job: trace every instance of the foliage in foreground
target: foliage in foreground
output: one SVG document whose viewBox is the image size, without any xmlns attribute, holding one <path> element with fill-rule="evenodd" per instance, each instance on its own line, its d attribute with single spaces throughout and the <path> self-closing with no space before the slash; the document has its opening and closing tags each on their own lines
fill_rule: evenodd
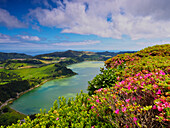
<svg viewBox="0 0 170 128">
<path fill-rule="evenodd" d="M 13 123 L 17 123 L 17 121 L 25 118 L 26 116 L 26 115 L 19 113 L 15 111 L 8 106 L 4 106 L 0 111 L 0 127 L 2 125 L 7 126 L 12 124 Z"/>
<path fill-rule="evenodd" d="M 32 121 L 28 118 L 26 119 L 26 123 L 20 124 L 20 123 L 9 126 L 9 128 L 14 127 L 38 127 L 52 127 L 50 128 L 59 127 L 57 128 L 66 127 L 75 127 L 79 128 L 88 127 L 94 128 L 99 127 L 122 127 L 158 127 L 168 127 L 170 120 L 170 64 L 170 45 L 159 45 L 147 48 L 136 53 L 132 54 L 127 54 L 119 55 L 110 59 L 105 62 L 107 68 L 102 70 L 101 74 L 97 75 L 89 84 L 88 90 L 91 96 L 82 93 L 78 95 L 75 100 L 70 100 L 66 103 L 65 98 L 59 99 L 60 104 L 58 108 L 57 101 L 48 113 L 42 112 L 36 115 L 36 119 L 32 120 Z"/>
</svg>

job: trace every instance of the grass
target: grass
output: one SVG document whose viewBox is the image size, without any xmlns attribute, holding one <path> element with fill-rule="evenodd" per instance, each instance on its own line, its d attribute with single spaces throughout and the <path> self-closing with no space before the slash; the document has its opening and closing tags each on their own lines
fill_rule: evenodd
<svg viewBox="0 0 170 128">
<path fill-rule="evenodd" d="M 52 72 L 56 70 L 54 69 L 56 69 L 54 65 L 56 64 L 51 64 L 49 65 L 38 68 L 29 68 L 14 70 L 12 70 L 12 72 L 17 74 L 24 78 L 24 79 L 37 78 L 47 77 L 47 76 L 51 75 Z"/>
</svg>

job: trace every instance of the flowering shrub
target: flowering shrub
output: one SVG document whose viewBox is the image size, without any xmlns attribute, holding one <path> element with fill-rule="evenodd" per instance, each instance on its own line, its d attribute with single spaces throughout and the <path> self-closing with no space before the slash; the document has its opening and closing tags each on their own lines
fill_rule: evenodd
<svg viewBox="0 0 170 128">
<path fill-rule="evenodd" d="M 165 57 L 166 56 L 170 56 L 170 50 L 169 52 L 170 46 L 170 44 L 166 44 L 162 45 L 157 45 L 143 49 L 144 50 L 141 50 L 134 55 L 141 57 L 154 56 L 160 56 Z"/>
<path fill-rule="evenodd" d="M 115 83 L 117 80 L 117 75 L 121 73 L 121 69 L 120 68 L 118 69 L 114 69 L 108 68 L 110 69 L 104 70 L 102 67 L 101 72 L 101 74 L 97 75 L 96 76 L 93 80 L 89 82 L 88 91 L 89 91 L 89 95 L 95 94 L 94 93 L 94 91 L 99 89 L 101 88 L 112 87 Z"/>
<path fill-rule="evenodd" d="M 95 91 L 96 95 L 94 95 L 91 99 L 91 105 L 92 105 L 91 109 L 97 112 L 99 117 L 109 122 L 116 127 L 136 127 L 134 126 L 143 127 L 148 127 L 153 126 L 160 127 L 168 124 L 170 113 L 169 115 L 169 110 L 170 104 L 168 98 L 168 82 L 167 80 L 168 78 L 163 71 L 160 71 L 156 73 L 150 73 L 148 72 L 147 74 L 141 73 L 136 74 L 134 77 L 130 77 L 120 82 L 117 82 L 114 87 L 102 89 L 104 88 L 102 88 Z"/>
<path fill-rule="evenodd" d="M 147 57 L 151 58 L 155 56 L 162 58 L 160 60 L 165 57 L 169 57 L 170 55 L 170 44 L 166 44 L 164 45 L 158 45 L 151 47 L 146 48 L 137 52 L 138 53 L 129 54 L 125 53 L 127 54 L 122 54 L 118 55 L 115 57 L 108 59 L 105 63 L 106 67 L 117 68 L 119 66 L 124 66 L 124 67 L 128 65 L 131 65 L 132 63 L 136 63 L 137 65 L 136 60 L 139 60 L 143 58 L 147 58 Z"/>
<path fill-rule="evenodd" d="M 113 126 L 118 127 L 164 127 L 168 126 L 168 122 L 170 121 L 170 96 L 169 98 L 170 92 L 170 82 L 169 78 L 170 70 L 170 58 L 169 54 L 170 49 L 170 45 L 157 45 L 159 46 L 150 47 L 133 54 L 125 54 L 117 56 L 107 60 L 105 64 L 107 68 L 106 70 L 110 71 L 113 69 L 112 75 L 116 76 L 116 79 L 114 76 L 114 81 L 111 86 L 107 83 L 105 84 L 109 85 L 109 88 L 106 87 L 104 88 L 102 83 L 94 85 L 92 80 L 89 86 L 95 86 L 96 90 L 93 94 L 94 94 L 91 99 L 92 110 L 98 113 L 98 115 L 102 120 L 109 121 Z M 101 80 L 94 77 L 95 83 Z M 111 76 L 107 74 L 103 74 L 106 78 Z M 115 72 L 119 70 L 119 72 Z"/>
</svg>

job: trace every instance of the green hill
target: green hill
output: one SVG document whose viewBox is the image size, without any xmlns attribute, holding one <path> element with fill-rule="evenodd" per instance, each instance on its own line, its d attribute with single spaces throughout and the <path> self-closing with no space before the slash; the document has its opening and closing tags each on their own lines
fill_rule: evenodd
<svg viewBox="0 0 170 128">
<path fill-rule="evenodd" d="M 0 52 L 0 61 L 3 61 L 9 59 L 23 59 L 32 58 L 32 56 L 24 54 L 14 53 L 6 53 Z"/>
<path fill-rule="evenodd" d="M 58 57 L 60 57 L 58 58 L 64 57 L 79 60 L 77 61 L 82 60 L 80 61 L 89 60 L 93 60 L 104 61 L 111 57 L 113 57 L 117 55 L 118 54 L 129 53 L 133 53 L 137 51 L 128 51 L 122 52 L 122 51 L 117 53 L 113 52 L 107 52 L 109 51 L 103 52 L 95 52 L 83 51 L 79 51 L 67 50 L 69 51 L 60 52 L 56 52 L 47 54 L 43 54 L 35 56 L 34 58 L 45 60 L 55 60 L 57 56 Z"/>
<path fill-rule="evenodd" d="M 89 94 L 80 93 L 75 99 L 70 99 L 66 102 L 65 97 L 59 98 L 59 106 L 55 100 L 53 107 L 47 112 L 42 111 L 36 115 L 36 118 L 32 120 L 28 117 L 26 118 L 24 123 L 13 124 L 12 126 L 8 126 L 8 128 L 24 128 L 28 127 L 41 128 L 41 127 L 48 128 L 63 128 L 67 127 L 74 128 L 110 128 L 117 127 L 121 128 L 126 127 L 158 127 L 163 128 L 168 127 L 170 119 L 170 76 L 170 45 L 169 44 L 165 45 L 157 45 L 152 47 L 146 48 L 136 53 L 128 54 L 121 54 L 109 59 L 105 63 L 106 67 L 105 69 L 101 69 L 101 73 L 94 78 L 89 84 L 88 91 L 89 89 Z"/>
</svg>

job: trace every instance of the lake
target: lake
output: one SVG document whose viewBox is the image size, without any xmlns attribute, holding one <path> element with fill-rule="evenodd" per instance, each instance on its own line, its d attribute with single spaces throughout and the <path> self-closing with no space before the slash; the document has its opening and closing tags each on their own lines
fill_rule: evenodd
<svg viewBox="0 0 170 128">
<path fill-rule="evenodd" d="M 77 93 L 80 93 L 82 89 L 83 91 L 83 92 L 87 93 L 88 81 L 92 80 L 96 75 L 100 73 L 100 67 L 103 67 L 105 62 L 87 61 L 82 63 L 74 64 L 67 67 L 71 69 L 75 72 L 79 74 L 71 77 L 61 79 L 57 79 L 53 80 L 47 82 L 41 86 L 23 95 L 18 99 L 13 102 L 10 106 L 14 109 L 22 113 L 27 114 L 32 114 L 39 113 L 40 111 L 40 109 L 46 109 L 48 112 L 53 105 L 54 101 L 58 99 L 59 96 L 63 96 L 68 99 L 70 97 L 75 97 Z"/>
</svg>

